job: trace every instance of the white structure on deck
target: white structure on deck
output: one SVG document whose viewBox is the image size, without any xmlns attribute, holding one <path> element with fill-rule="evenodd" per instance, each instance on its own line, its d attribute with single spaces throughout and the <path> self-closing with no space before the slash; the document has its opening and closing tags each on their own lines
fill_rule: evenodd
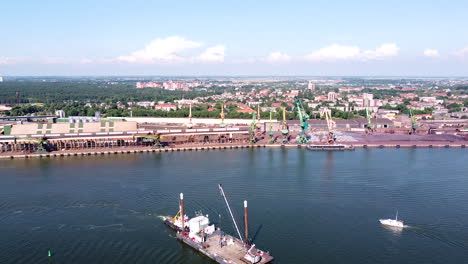
<svg viewBox="0 0 468 264">
<path fill-rule="evenodd" d="M 193 239 L 197 242 L 204 242 L 205 238 L 204 239 L 204 235 L 208 235 L 213 233 L 215 230 L 215 226 L 210 224 L 208 216 L 209 215 L 205 216 L 201 215 L 193 218 L 188 221 L 188 225 L 190 230 L 189 237 Z"/>
</svg>

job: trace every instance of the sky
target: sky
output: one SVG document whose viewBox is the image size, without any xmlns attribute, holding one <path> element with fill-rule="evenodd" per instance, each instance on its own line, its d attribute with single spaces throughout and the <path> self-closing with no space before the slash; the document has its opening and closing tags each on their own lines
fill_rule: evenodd
<svg viewBox="0 0 468 264">
<path fill-rule="evenodd" d="M 384 1 L 322 0 L 296 1 L 292 0 L 220 1 L 208 1 L 96 0 L 65 1 L 61 0 L 17 0 L 1 2 L 0 10 L 0 76 L 27 75 L 204 75 L 250 75 L 371 76 L 468 76 L 468 0 L 441 1 L 437 0 L 390 0 Z"/>
</svg>

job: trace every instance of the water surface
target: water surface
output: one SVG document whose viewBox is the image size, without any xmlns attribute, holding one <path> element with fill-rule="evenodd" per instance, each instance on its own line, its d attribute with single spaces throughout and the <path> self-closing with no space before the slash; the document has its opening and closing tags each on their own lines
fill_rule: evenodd
<svg viewBox="0 0 468 264">
<path fill-rule="evenodd" d="M 468 161 L 465 149 L 361 149 L 350 152 L 315 152 L 298 149 L 241 149 L 235 150 L 139 154 L 0 161 L 0 263 L 212 263 L 207 259 L 177 241 L 173 232 L 162 224 L 161 217 L 176 214 L 178 193 L 184 191 L 188 216 L 200 210 L 233 235 L 233 227 L 217 188 L 217 183 L 222 183 L 240 221 L 242 214 L 242 200 L 249 200 L 250 233 L 258 246 L 271 252 L 279 263 L 464 263 L 468 257 Z M 392 218 L 396 211 L 409 227 L 402 231 L 384 228 L 378 222 L 378 218 Z M 49 248 L 54 256 L 50 259 L 46 258 Z"/>
</svg>

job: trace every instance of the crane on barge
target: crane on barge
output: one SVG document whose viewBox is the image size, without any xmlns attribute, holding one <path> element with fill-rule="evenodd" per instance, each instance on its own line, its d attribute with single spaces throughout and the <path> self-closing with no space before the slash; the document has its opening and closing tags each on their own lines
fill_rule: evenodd
<svg viewBox="0 0 468 264">
<path fill-rule="evenodd" d="M 221 184 L 218 184 L 218 186 L 220 193 L 223 198 L 225 202 L 229 213 L 231 217 L 236 230 L 239 237 L 241 241 L 245 241 L 242 237 L 241 233 L 238 227 L 237 222 L 235 219 L 232 211 L 226 196 L 223 188 Z M 248 239 L 247 237 L 246 239 Z"/>
<path fill-rule="evenodd" d="M 309 140 L 307 137 L 306 132 L 307 132 L 309 127 L 309 123 L 306 121 L 310 118 L 309 117 L 304 108 L 299 98 L 296 98 L 295 103 L 300 123 L 301 131 L 299 135 L 298 142 L 300 144 L 307 144 Z"/>
</svg>

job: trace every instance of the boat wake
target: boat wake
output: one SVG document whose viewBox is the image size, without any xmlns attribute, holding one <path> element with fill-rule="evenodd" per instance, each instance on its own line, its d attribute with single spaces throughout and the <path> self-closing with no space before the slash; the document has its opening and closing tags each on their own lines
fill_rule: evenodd
<svg viewBox="0 0 468 264">
<path fill-rule="evenodd" d="M 169 218 L 171 218 L 171 216 L 169 216 L 157 215 L 156 217 L 162 220 L 163 221 L 164 221 Z"/>
<path fill-rule="evenodd" d="M 442 234 L 437 232 L 438 231 L 423 228 L 414 226 L 410 226 L 409 229 L 410 230 L 416 234 L 432 240 L 435 240 L 450 246 L 455 247 L 462 248 L 468 250 L 468 245 L 463 242 L 448 238 L 447 235 Z"/>
</svg>

